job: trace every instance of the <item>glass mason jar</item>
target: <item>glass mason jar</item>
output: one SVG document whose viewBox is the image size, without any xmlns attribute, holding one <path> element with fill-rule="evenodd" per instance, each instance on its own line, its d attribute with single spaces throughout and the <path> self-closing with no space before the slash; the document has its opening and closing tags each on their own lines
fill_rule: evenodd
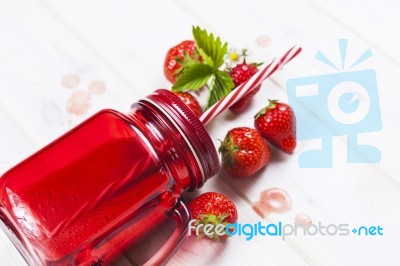
<svg viewBox="0 0 400 266">
<path fill-rule="evenodd" d="M 206 180 L 218 172 L 219 162 L 217 153 L 210 137 L 197 117 L 172 93 L 166 90 L 158 90 L 132 106 L 130 113 L 126 115 L 113 110 L 103 110 L 96 114 L 11 169 L 0 178 L 0 224 L 29 265 L 111 265 L 151 232 L 164 223 L 166 219 L 175 219 L 175 226 L 172 234 L 147 264 L 156 265 L 165 263 L 186 237 L 190 215 L 181 199 L 181 193 L 201 187 Z"/>
</svg>

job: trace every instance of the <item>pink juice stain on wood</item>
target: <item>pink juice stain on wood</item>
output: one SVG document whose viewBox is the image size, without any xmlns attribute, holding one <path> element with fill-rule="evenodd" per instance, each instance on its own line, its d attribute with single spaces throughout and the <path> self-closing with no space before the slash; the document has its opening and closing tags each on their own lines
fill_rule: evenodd
<svg viewBox="0 0 400 266">
<path fill-rule="evenodd" d="M 66 74 L 61 80 L 61 85 L 65 88 L 70 89 L 75 88 L 79 85 L 80 81 L 80 77 L 78 75 L 74 74 Z"/>
<path fill-rule="evenodd" d="M 295 223 L 298 224 L 302 225 L 307 226 L 311 224 L 312 224 L 312 220 L 310 216 L 309 215 L 304 213 L 302 213 L 298 214 L 295 218 Z"/>
<path fill-rule="evenodd" d="M 261 47 L 265 47 L 269 46 L 272 42 L 272 39 L 266 35 L 260 35 L 256 40 L 256 44 Z"/>
<path fill-rule="evenodd" d="M 92 95 L 100 95 L 104 93 L 106 89 L 106 85 L 105 82 L 101 81 L 94 81 L 89 85 L 88 90 Z"/>
<path fill-rule="evenodd" d="M 282 189 L 278 188 L 271 188 L 261 192 L 260 197 L 258 201 L 254 203 L 253 208 L 263 219 L 271 213 L 283 213 L 291 210 L 292 206 L 292 201 L 290 197 L 286 191 Z"/>
<path fill-rule="evenodd" d="M 82 90 L 74 91 L 70 96 L 67 101 L 67 112 L 74 115 L 80 116 L 85 114 L 91 106 L 91 96 L 98 96 L 104 93 L 106 89 L 106 82 L 99 80 L 97 80 L 90 83 L 86 90 Z M 64 88 L 69 89 L 73 89 L 78 87 L 81 81 L 79 75 L 73 74 L 66 74 L 61 80 L 61 84 Z"/>
<path fill-rule="evenodd" d="M 90 107 L 90 100 L 91 94 L 87 91 L 76 91 L 71 94 L 71 95 L 67 101 L 67 111 L 72 114 L 79 115 L 83 115 Z"/>
</svg>

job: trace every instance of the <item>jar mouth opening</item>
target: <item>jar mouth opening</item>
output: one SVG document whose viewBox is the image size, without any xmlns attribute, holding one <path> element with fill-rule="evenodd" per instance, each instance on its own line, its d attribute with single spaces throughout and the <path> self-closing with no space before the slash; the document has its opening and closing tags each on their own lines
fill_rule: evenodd
<svg viewBox="0 0 400 266">
<path fill-rule="evenodd" d="M 164 89 L 159 89 L 141 101 L 146 101 L 161 111 L 171 121 L 182 136 L 187 144 L 196 160 L 202 174 L 201 178 L 197 177 L 195 181 L 196 183 L 194 187 L 190 188 L 192 190 L 201 187 L 207 179 L 215 175 L 219 170 L 219 158 L 215 147 L 209 135 L 201 122 L 195 114 L 173 93 Z"/>
</svg>

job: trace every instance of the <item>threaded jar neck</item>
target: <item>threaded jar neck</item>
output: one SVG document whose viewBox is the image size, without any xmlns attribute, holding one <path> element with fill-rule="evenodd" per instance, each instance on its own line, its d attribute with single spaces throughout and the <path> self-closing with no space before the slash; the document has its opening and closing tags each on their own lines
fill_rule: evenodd
<svg viewBox="0 0 400 266">
<path fill-rule="evenodd" d="M 209 135 L 199 119 L 197 117 L 175 94 L 167 90 L 160 89 L 138 102 L 145 105 L 149 104 L 163 113 L 163 114 L 182 136 L 186 142 L 186 144 L 191 150 L 195 158 L 202 173 L 200 177 L 194 177 L 193 183 L 190 189 L 190 191 L 201 187 L 207 179 L 215 175 L 219 170 L 219 160 L 217 152 L 213 143 Z"/>
</svg>

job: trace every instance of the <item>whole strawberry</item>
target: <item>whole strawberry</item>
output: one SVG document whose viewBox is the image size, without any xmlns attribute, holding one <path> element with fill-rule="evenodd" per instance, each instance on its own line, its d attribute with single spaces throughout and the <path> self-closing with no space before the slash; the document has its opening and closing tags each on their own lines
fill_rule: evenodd
<svg viewBox="0 0 400 266">
<path fill-rule="evenodd" d="M 232 176 L 239 177 L 248 177 L 253 175 L 266 165 L 270 159 L 270 150 L 268 144 L 258 131 L 254 129 L 245 127 L 240 127 L 229 130 L 219 149 L 222 156 L 222 166 L 225 171 Z"/>
<path fill-rule="evenodd" d="M 248 64 L 245 62 L 242 63 L 237 65 L 233 68 L 230 71 L 230 75 L 234 83 L 235 87 L 235 88 L 249 79 L 258 71 L 257 65 L 255 64 Z M 235 104 L 230 107 L 230 110 L 236 113 L 239 113 L 243 111 L 250 102 L 251 98 L 260 90 L 261 86 L 262 85 L 259 85 L 241 99 L 235 103 Z"/>
<path fill-rule="evenodd" d="M 216 240 L 227 238 L 225 231 L 223 229 L 223 235 L 218 234 L 218 229 L 215 227 L 219 224 L 225 225 L 237 222 L 238 216 L 237 210 L 235 204 L 231 201 L 225 196 L 221 194 L 214 192 L 207 192 L 199 196 L 191 201 L 189 205 L 189 210 L 191 214 L 192 218 L 196 220 L 193 225 L 196 229 L 192 229 L 192 233 L 196 235 L 197 233 L 196 230 L 198 228 L 199 235 L 197 235 L 200 239 L 205 236 L 211 239 Z M 208 225 L 212 225 L 211 233 L 205 234 L 204 230 L 204 226 Z"/>
<path fill-rule="evenodd" d="M 200 117 L 202 113 L 202 109 L 199 103 L 194 96 L 187 92 L 174 92 L 193 112 L 197 117 Z"/>
<path fill-rule="evenodd" d="M 186 40 L 169 49 L 166 55 L 164 62 L 164 72 L 165 76 L 170 83 L 175 83 L 176 80 L 179 74 L 181 73 L 184 62 L 187 56 L 192 59 L 200 61 L 202 59 L 195 56 L 196 46 L 195 42 L 192 40 Z"/>
<path fill-rule="evenodd" d="M 288 153 L 292 153 L 296 146 L 296 122 L 295 115 L 291 107 L 287 104 L 278 102 L 277 100 L 269 100 L 269 105 L 264 108 L 256 114 L 254 124 L 256 129 L 269 141 L 277 147 L 282 150 Z"/>
</svg>

